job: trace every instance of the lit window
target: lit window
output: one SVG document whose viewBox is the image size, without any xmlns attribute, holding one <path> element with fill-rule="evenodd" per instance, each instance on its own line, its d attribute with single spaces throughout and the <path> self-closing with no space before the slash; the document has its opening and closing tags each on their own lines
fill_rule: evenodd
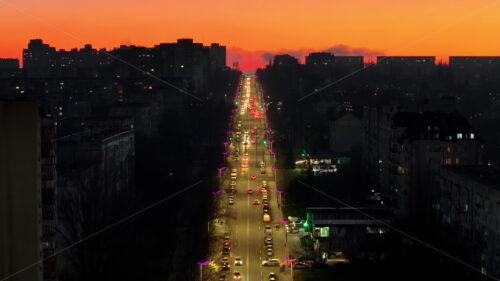
<svg viewBox="0 0 500 281">
<path fill-rule="evenodd" d="M 474 133 L 471 133 L 470 136 L 470 138 L 472 141 L 475 137 Z"/>
<path fill-rule="evenodd" d="M 457 133 L 457 139 L 460 139 L 458 140 L 462 139 L 462 133 Z"/>
<path fill-rule="evenodd" d="M 452 163 L 452 159 L 450 158 L 446 158 L 445 161 L 446 166 L 447 165 L 451 165 Z"/>
<path fill-rule="evenodd" d="M 455 157 L 455 164 L 459 164 L 460 160 L 461 159 L 457 157 L 456 159 Z"/>
<path fill-rule="evenodd" d="M 447 146 L 446 149 L 447 152 L 451 152 L 451 146 Z"/>
</svg>

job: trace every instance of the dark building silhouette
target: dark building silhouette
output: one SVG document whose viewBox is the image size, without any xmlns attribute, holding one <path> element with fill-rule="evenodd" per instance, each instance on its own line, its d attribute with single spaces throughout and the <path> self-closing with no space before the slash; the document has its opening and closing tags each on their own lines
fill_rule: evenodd
<svg viewBox="0 0 500 281">
<path fill-rule="evenodd" d="M 0 58 L 0 70 L 7 70 L 18 69 L 19 67 L 19 61 L 18 59 Z"/>
<path fill-rule="evenodd" d="M 324 52 L 314 52 L 316 53 L 311 53 L 305 57 L 305 65 L 308 66 L 312 66 L 316 67 L 317 66 L 329 67 L 333 66 L 335 59 L 334 55 L 332 53 Z"/>
<path fill-rule="evenodd" d="M 210 47 L 211 67 L 212 65 L 213 70 L 221 69 L 222 68 L 226 67 L 226 46 L 222 46 L 217 43 L 212 43 Z"/>
<path fill-rule="evenodd" d="M 13 77 L 18 71 L 19 73 L 19 61 L 18 59 L 0 58 L 0 78 L 6 78 Z"/>
<path fill-rule="evenodd" d="M 337 75 L 346 75 L 353 72 L 363 68 L 364 66 L 364 57 L 362 56 L 335 56 L 334 68 Z"/>
<path fill-rule="evenodd" d="M 433 207 L 436 221 L 441 228 L 443 239 L 449 243 L 448 247 L 459 247 L 466 250 L 464 257 L 469 263 L 479 268 L 483 272 L 497 277 L 500 273 L 498 263 L 500 248 L 498 241 L 500 234 L 500 207 L 500 170 L 490 166 L 443 166 L 439 171 L 437 178 L 437 185 Z"/>
<path fill-rule="evenodd" d="M 457 84 L 463 84 L 468 83 L 472 86 L 477 87 L 481 85 L 481 82 L 486 81 L 497 80 L 500 75 L 500 57 L 498 56 L 491 57 L 483 56 L 449 56 L 449 66 L 455 82 Z"/>
<path fill-rule="evenodd" d="M 409 79 L 410 78 L 421 78 L 429 76 L 434 73 L 435 65 L 435 56 L 377 56 L 377 71 L 383 76 L 389 76 L 395 78 Z"/>
<path fill-rule="evenodd" d="M 280 54 L 282 55 L 277 55 L 274 57 L 273 66 L 298 66 L 299 63 L 297 58 L 287 54 Z"/>
</svg>

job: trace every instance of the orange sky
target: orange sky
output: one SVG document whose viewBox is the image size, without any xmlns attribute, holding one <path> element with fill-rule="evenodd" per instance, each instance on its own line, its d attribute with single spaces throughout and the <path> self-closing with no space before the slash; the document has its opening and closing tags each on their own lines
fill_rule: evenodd
<svg viewBox="0 0 500 281">
<path fill-rule="evenodd" d="M 442 58 L 452 55 L 500 55 L 500 3 L 495 0 L 334 0 L 255 0 L 249 1 L 225 0 L 20 0 L 0 0 L 0 57 L 20 57 L 30 38 L 41 38 L 52 46 L 68 49 L 83 46 L 85 41 L 99 48 L 103 47 L 110 48 L 126 43 L 149 46 L 162 42 L 173 42 L 178 38 L 190 38 L 203 43 L 217 42 L 229 46 L 228 63 L 232 63 L 232 59 L 239 58 L 244 68 L 252 68 L 263 64 L 262 54 L 268 52 L 274 53 L 280 50 L 322 50 L 341 45 L 360 50 L 366 49 L 371 53 L 381 53 L 389 55 L 433 55 Z M 19 11 L 20 10 L 39 18 L 43 23 Z M 482 7 L 495 2 L 488 7 L 478 11 Z"/>
</svg>

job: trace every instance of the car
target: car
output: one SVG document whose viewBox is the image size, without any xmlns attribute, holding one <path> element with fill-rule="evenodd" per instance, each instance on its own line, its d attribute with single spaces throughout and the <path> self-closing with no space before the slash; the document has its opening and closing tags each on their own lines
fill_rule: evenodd
<svg viewBox="0 0 500 281">
<path fill-rule="evenodd" d="M 222 269 L 225 270 L 229 270 L 230 268 L 229 260 L 228 257 L 224 257 L 222 260 Z"/>
<path fill-rule="evenodd" d="M 229 199 L 229 204 L 232 205 L 234 204 L 234 199 Z"/>
<path fill-rule="evenodd" d="M 223 246 L 223 250 L 226 249 L 230 250 L 230 244 L 224 244 Z"/>
<path fill-rule="evenodd" d="M 265 214 L 269 214 L 269 208 L 265 208 L 264 210 L 263 208 L 263 213 Z"/>
<path fill-rule="evenodd" d="M 262 201 L 264 205 L 268 205 L 269 203 L 267 197 L 267 195 L 265 199 L 263 195 L 263 200 Z"/>
<path fill-rule="evenodd" d="M 239 157 L 235 156 L 234 159 L 237 163 L 239 161 Z"/>
<path fill-rule="evenodd" d="M 268 200 L 268 195 L 269 194 L 265 193 L 263 195 L 263 200 Z"/>
<path fill-rule="evenodd" d="M 265 240 L 264 239 L 266 245 L 272 244 L 273 243 L 273 239 L 270 237 L 266 237 Z"/>
<path fill-rule="evenodd" d="M 241 279 L 241 275 L 240 272 L 236 271 L 235 271 L 233 275 L 233 279 L 235 280 L 239 280 Z"/>
<path fill-rule="evenodd" d="M 277 280 L 277 277 L 275 273 L 274 272 L 270 272 L 268 276 L 268 280 L 270 281 L 274 281 Z"/>
<path fill-rule="evenodd" d="M 267 193 L 268 189 L 267 191 L 267 188 L 261 187 L 260 189 L 261 193 L 264 193 L 262 194 Z"/>
<path fill-rule="evenodd" d="M 272 249 L 270 249 L 268 248 L 266 252 L 266 258 L 271 259 L 273 257 L 273 253 Z"/>
<path fill-rule="evenodd" d="M 230 186 L 233 187 L 237 186 L 236 185 L 236 181 L 231 181 L 231 182 Z"/>
<path fill-rule="evenodd" d="M 253 138 L 251 141 L 252 144 L 256 144 L 256 142 Z"/>
<path fill-rule="evenodd" d="M 260 168 L 264 168 L 265 166 L 265 165 L 264 161 L 260 161 L 259 165 L 260 163 Z"/>
<path fill-rule="evenodd" d="M 265 227 L 265 233 L 272 233 L 272 229 L 271 226 L 267 225 Z"/>
<path fill-rule="evenodd" d="M 270 209 L 269 205 L 264 205 L 263 208 L 263 210 L 269 210 Z"/>
<path fill-rule="evenodd" d="M 242 168 L 247 168 L 248 166 L 248 164 L 246 163 L 242 163 Z"/>
<path fill-rule="evenodd" d="M 230 240 L 228 239 L 226 240 L 224 240 L 224 245 L 230 245 Z"/>
<path fill-rule="evenodd" d="M 252 180 L 256 180 L 256 176 L 255 175 L 251 175 L 250 177 Z"/>
<path fill-rule="evenodd" d="M 271 221 L 271 217 L 269 213 L 264 213 L 263 218 L 263 222 L 269 222 Z"/>
<path fill-rule="evenodd" d="M 277 259 L 270 259 L 262 261 L 261 265 L 264 266 L 278 266 L 280 265 L 280 261 Z"/>
<path fill-rule="evenodd" d="M 253 192 L 253 189 L 248 189 L 247 192 L 249 194 L 253 194 L 254 190 Z"/>
<path fill-rule="evenodd" d="M 262 182 L 262 187 L 267 188 L 267 182 L 268 181 L 264 180 Z"/>
<path fill-rule="evenodd" d="M 266 249 L 273 249 L 273 245 L 271 244 L 267 244 L 266 247 Z"/>
<path fill-rule="evenodd" d="M 296 262 L 293 264 L 293 268 L 296 269 L 300 269 L 309 268 L 312 266 L 303 262 Z"/>
<path fill-rule="evenodd" d="M 265 168 L 260 168 L 260 170 L 261 174 L 265 174 Z"/>
<path fill-rule="evenodd" d="M 261 202 L 257 199 L 256 198 L 253 202 L 254 205 L 259 205 L 260 203 Z"/>
<path fill-rule="evenodd" d="M 230 249 L 228 248 L 223 248 L 223 252 L 222 250 L 223 255 L 229 255 L 230 253 Z"/>
<path fill-rule="evenodd" d="M 219 280 L 220 281 L 226 281 L 227 280 L 225 275 L 220 275 Z"/>
<path fill-rule="evenodd" d="M 234 264 L 235 262 L 235 266 L 238 265 L 243 265 L 243 262 L 241 257 L 240 256 L 236 256 L 235 259 Z"/>
</svg>

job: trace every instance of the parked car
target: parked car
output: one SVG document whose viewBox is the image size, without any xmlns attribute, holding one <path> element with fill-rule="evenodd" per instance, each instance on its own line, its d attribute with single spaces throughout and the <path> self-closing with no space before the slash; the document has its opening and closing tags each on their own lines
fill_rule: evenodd
<svg viewBox="0 0 500 281">
<path fill-rule="evenodd" d="M 270 259 L 262 261 L 261 265 L 264 266 L 279 266 L 280 262 L 278 259 Z"/>
<path fill-rule="evenodd" d="M 273 243 L 273 239 L 270 237 L 266 237 L 265 240 L 264 239 L 266 245 L 272 244 Z"/>
<path fill-rule="evenodd" d="M 267 225 L 265 227 L 265 233 L 272 233 L 272 229 L 271 226 Z"/>
<path fill-rule="evenodd" d="M 241 257 L 240 256 L 236 256 L 235 259 L 234 264 L 235 262 L 235 266 L 239 265 L 243 265 L 243 262 Z"/>
<path fill-rule="evenodd" d="M 312 268 L 311 267 L 311 265 L 309 264 L 307 264 L 303 262 L 296 262 L 293 264 L 293 268 L 296 269 Z"/>
</svg>

